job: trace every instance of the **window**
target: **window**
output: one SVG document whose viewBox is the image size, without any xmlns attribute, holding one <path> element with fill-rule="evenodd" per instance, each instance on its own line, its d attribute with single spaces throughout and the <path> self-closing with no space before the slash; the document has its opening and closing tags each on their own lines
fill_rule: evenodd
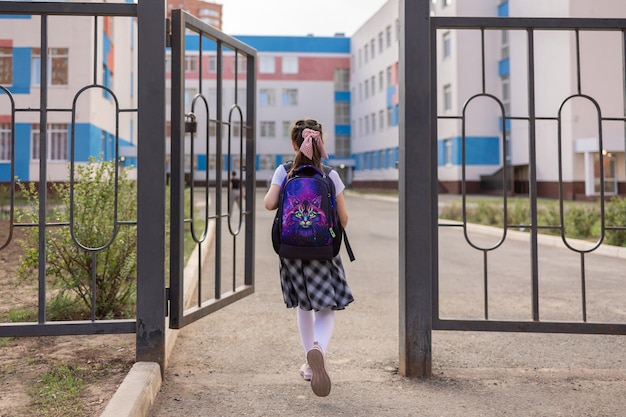
<svg viewBox="0 0 626 417">
<path fill-rule="evenodd" d="M 12 156 L 11 135 L 11 125 L 8 123 L 0 123 L 0 161 L 10 161 Z"/>
<path fill-rule="evenodd" d="M 379 91 L 383 91 L 384 87 L 384 78 L 383 71 L 380 71 L 379 74 L 379 82 L 378 80 L 379 86 Z"/>
<path fill-rule="evenodd" d="M 197 72 L 198 68 L 198 56 L 196 55 L 185 55 L 185 58 L 184 69 L 186 73 L 190 73 Z"/>
<path fill-rule="evenodd" d="M 371 79 L 371 95 L 374 96 L 376 91 L 375 86 L 375 76 L 372 76 Z"/>
<path fill-rule="evenodd" d="M 48 72 L 47 76 L 49 85 L 67 85 L 69 77 L 68 70 L 68 48 L 49 48 L 48 57 Z M 39 48 L 32 48 L 32 84 L 36 86 L 40 85 L 41 76 L 40 72 L 41 60 L 41 52 Z"/>
<path fill-rule="evenodd" d="M 504 107 L 505 113 L 506 115 L 510 114 L 510 88 L 509 77 L 510 76 L 506 75 L 502 77 L 501 76 L 502 92 L 502 102 Z"/>
<path fill-rule="evenodd" d="M 442 38 L 443 44 L 443 52 L 442 54 L 444 59 L 450 57 L 451 55 L 451 35 L 449 31 L 444 33 Z"/>
<path fill-rule="evenodd" d="M 386 109 L 387 117 L 387 126 L 389 127 L 393 125 L 393 114 L 391 106 Z"/>
<path fill-rule="evenodd" d="M 363 88 L 362 83 L 359 83 L 359 87 L 358 98 L 359 101 L 362 101 L 363 97 L 363 90 L 362 92 Z"/>
<path fill-rule="evenodd" d="M 371 56 L 372 60 L 375 56 L 375 52 L 376 50 L 375 43 L 375 39 L 373 39 L 370 42 L 370 46 Z"/>
<path fill-rule="evenodd" d="M 217 57 L 215 56 L 209 56 L 208 60 L 209 72 L 212 73 L 216 73 L 217 71 Z"/>
<path fill-rule="evenodd" d="M 261 121 L 260 124 L 260 137 L 263 138 L 274 138 L 276 137 L 275 126 L 275 122 L 273 121 Z"/>
<path fill-rule="evenodd" d="M 617 193 L 617 174 L 616 159 L 614 155 L 610 152 L 602 150 L 604 170 L 604 193 L 613 195 Z M 594 194 L 599 195 L 601 191 L 600 162 L 599 153 L 594 153 Z"/>
<path fill-rule="evenodd" d="M 371 115 L 371 128 L 372 132 L 375 132 L 376 130 L 376 115 L 377 114 L 373 113 Z"/>
<path fill-rule="evenodd" d="M 285 56 L 283 57 L 282 58 L 282 73 L 285 74 L 297 74 L 299 70 L 299 66 L 298 57 L 296 56 Z"/>
<path fill-rule="evenodd" d="M 12 85 L 13 62 L 12 51 L 12 47 L 0 47 L 0 84 L 5 86 Z"/>
<path fill-rule="evenodd" d="M 359 49 L 358 54 L 358 66 L 361 67 L 362 63 L 362 51 L 363 50 Z"/>
<path fill-rule="evenodd" d="M 275 106 L 276 100 L 275 94 L 275 90 L 271 89 L 260 89 L 259 94 L 259 105 L 264 107 L 268 106 Z"/>
<path fill-rule="evenodd" d="M 275 160 L 275 159 L 274 155 L 270 154 L 265 154 L 267 155 L 260 155 L 259 158 L 259 169 L 264 170 L 270 170 L 274 168 Z"/>
<path fill-rule="evenodd" d="M 369 80 L 365 80 L 364 85 L 364 97 L 366 100 L 369 96 Z"/>
<path fill-rule="evenodd" d="M 380 32 L 378 35 L 379 54 L 383 52 L 384 48 L 384 39 L 383 32 Z"/>
<path fill-rule="evenodd" d="M 298 104 L 298 90 L 296 89 L 284 89 L 283 92 L 282 96 L 283 106 L 297 106 Z"/>
<path fill-rule="evenodd" d="M 501 59 L 504 59 L 509 58 L 509 38 L 508 34 L 509 34 L 507 30 L 503 30 L 501 33 Z"/>
<path fill-rule="evenodd" d="M 247 59 L 246 57 L 241 55 L 237 55 L 237 61 L 236 59 L 237 69 L 236 67 L 237 74 L 243 74 L 247 73 Z M 233 67 L 233 72 L 235 71 L 235 67 Z"/>
<path fill-rule="evenodd" d="M 368 53 L 369 47 L 369 45 L 367 44 L 365 44 L 364 49 L 364 62 L 366 63 L 368 62 L 368 58 L 369 52 Z"/>
<path fill-rule="evenodd" d="M 66 161 L 68 158 L 68 124 L 49 124 L 47 128 L 47 160 L 52 161 Z M 39 160 L 40 142 L 40 124 L 33 124 L 31 130 L 32 145 L 31 148 L 31 158 L 34 160 Z"/>
<path fill-rule="evenodd" d="M 276 61 L 274 56 L 261 56 L 260 59 L 260 64 L 259 73 L 264 74 L 272 74 L 276 72 Z"/>
<path fill-rule="evenodd" d="M 443 0 L 442 3 L 442 5 L 444 8 L 451 5 L 452 4 L 452 0 Z"/>
<path fill-rule="evenodd" d="M 391 26 L 387 26 L 385 30 L 386 47 L 390 47 L 392 42 L 391 35 Z"/>
<path fill-rule="evenodd" d="M 364 122 L 365 130 L 364 134 L 367 135 L 370 133 L 370 124 L 369 115 L 366 115 L 364 118 Z"/>
<path fill-rule="evenodd" d="M 445 151 L 444 158 L 444 164 L 449 166 L 452 165 L 452 140 L 450 139 L 445 139 L 444 142 L 444 147 Z"/>
<path fill-rule="evenodd" d="M 384 128 L 384 112 L 385 111 L 381 110 L 379 112 L 379 126 L 382 131 Z"/>
<path fill-rule="evenodd" d="M 452 109 L 452 97 L 451 86 L 452 85 L 448 84 L 443 87 L 443 102 L 444 110 L 447 111 Z"/>
<path fill-rule="evenodd" d="M 345 157 L 350 157 L 350 135 L 335 135 L 335 156 L 340 158 Z"/>
<path fill-rule="evenodd" d="M 350 122 L 350 102 L 335 102 L 335 125 L 348 125 Z"/>
<path fill-rule="evenodd" d="M 386 84 L 388 88 L 392 85 L 392 67 L 390 66 L 386 68 Z"/>
<path fill-rule="evenodd" d="M 350 87 L 350 81 L 349 70 L 344 68 L 338 68 L 334 70 L 334 87 L 335 91 L 349 91 Z"/>
<path fill-rule="evenodd" d="M 283 121 L 282 124 L 282 137 L 286 138 L 290 138 L 291 122 L 289 121 Z"/>
</svg>

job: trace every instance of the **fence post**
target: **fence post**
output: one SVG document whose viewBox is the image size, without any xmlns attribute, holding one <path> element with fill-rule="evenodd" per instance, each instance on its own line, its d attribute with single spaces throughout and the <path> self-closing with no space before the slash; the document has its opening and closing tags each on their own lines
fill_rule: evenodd
<svg viewBox="0 0 626 417">
<path fill-rule="evenodd" d="M 399 195 L 400 199 L 399 214 L 399 262 L 399 327 L 400 352 L 399 357 L 399 373 L 405 376 L 426 378 L 431 376 L 432 349 L 432 279 L 436 272 L 437 238 L 437 168 L 436 147 L 431 135 L 430 22 L 430 0 L 400 0 L 399 5 L 399 15 L 401 20 L 399 74 L 400 99 L 399 106 L 399 130 L 400 134 L 399 153 Z"/>
<path fill-rule="evenodd" d="M 165 179 L 166 155 L 165 132 L 165 16 L 165 0 L 138 0 L 138 77 L 138 159 L 137 166 L 138 172 L 137 279 L 137 313 L 136 360 L 160 363 L 162 373 L 164 372 L 165 350 L 165 231 Z"/>
</svg>

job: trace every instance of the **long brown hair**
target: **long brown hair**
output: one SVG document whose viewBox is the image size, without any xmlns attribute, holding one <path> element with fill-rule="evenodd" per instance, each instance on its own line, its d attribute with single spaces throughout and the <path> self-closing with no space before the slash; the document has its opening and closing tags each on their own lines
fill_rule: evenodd
<svg viewBox="0 0 626 417">
<path fill-rule="evenodd" d="M 297 150 L 293 165 L 289 174 L 296 168 L 303 165 L 313 165 L 319 168 L 322 168 L 322 159 L 321 154 L 317 146 L 313 145 L 313 155 L 311 160 L 299 150 L 304 140 L 302 133 L 303 133 L 304 129 L 311 129 L 320 132 L 320 136 L 323 141 L 322 125 L 313 119 L 308 118 L 300 120 L 294 122 L 291 128 L 291 141 L 296 144 L 298 150 Z"/>
</svg>

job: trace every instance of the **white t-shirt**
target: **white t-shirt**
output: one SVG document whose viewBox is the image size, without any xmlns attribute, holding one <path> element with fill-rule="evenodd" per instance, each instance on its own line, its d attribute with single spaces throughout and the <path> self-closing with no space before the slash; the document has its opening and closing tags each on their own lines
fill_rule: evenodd
<svg viewBox="0 0 626 417">
<path fill-rule="evenodd" d="M 281 164 L 275 171 L 272 178 L 271 183 L 281 187 L 288 174 L 283 164 Z M 333 170 L 327 175 L 333 181 L 335 188 L 337 196 L 344 191 L 345 187 L 337 171 Z"/>
</svg>

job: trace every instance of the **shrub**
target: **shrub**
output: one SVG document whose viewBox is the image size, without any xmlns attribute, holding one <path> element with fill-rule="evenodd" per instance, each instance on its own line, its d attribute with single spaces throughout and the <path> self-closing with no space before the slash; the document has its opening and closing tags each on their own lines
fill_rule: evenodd
<svg viewBox="0 0 626 417">
<path fill-rule="evenodd" d="M 613 197 L 605 207 L 605 227 L 626 227 L 626 199 L 621 197 Z M 622 230 L 607 230 L 605 242 L 606 244 L 619 246 L 626 246 L 626 231 Z"/>
<path fill-rule="evenodd" d="M 565 236 L 580 239 L 589 239 L 593 237 L 591 232 L 594 224 L 597 220 L 599 216 L 597 208 L 591 206 L 581 205 L 572 205 L 565 210 L 563 224 Z"/>
<path fill-rule="evenodd" d="M 133 314 L 136 288 L 136 229 L 130 225 L 115 225 L 114 212 L 117 204 L 117 221 L 134 221 L 136 217 L 136 189 L 134 181 L 128 179 L 125 171 L 120 169 L 117 187 L 117 203 L 115 197 L 115 179 L 116 163 L 92 158 L 85 164 L 75 166 L 73 201 L 72 208 L 70 184 L 54 184 L 53 190 L 60 200 L 59 205 L 51 209 L 47 221 L 51 223 L 68 223 L 73 210 L 73 230 L 68 226 L 47 227 L 46 246 L 47 255 L 46 274 L 50 278 L 55 290 L 48 310 L 62 316 L 68 315 L 76 318 L 76 306 L 68 296 L 72 296 L 81 306 L 84 318 L 91 318 L 92 273 L 95 269 L 95 292 L 96 298 L 95 315 L 97 319 L 126 318 Z M 33 278 L 38 267 L 38 228 L 26 228 L 24 240 L 20 242 L 26 250 L 19 273 L 23 279 Z M 34 186 L 27 187 L 20 183 L 21 190 L 29 202 L 27 207 L 18 211 L 18 221 L 36 223 L 38 219 L 38 193 Z M 59 311 L 59 305 L 67 305 L 73 313 Z"/>
</svg>

